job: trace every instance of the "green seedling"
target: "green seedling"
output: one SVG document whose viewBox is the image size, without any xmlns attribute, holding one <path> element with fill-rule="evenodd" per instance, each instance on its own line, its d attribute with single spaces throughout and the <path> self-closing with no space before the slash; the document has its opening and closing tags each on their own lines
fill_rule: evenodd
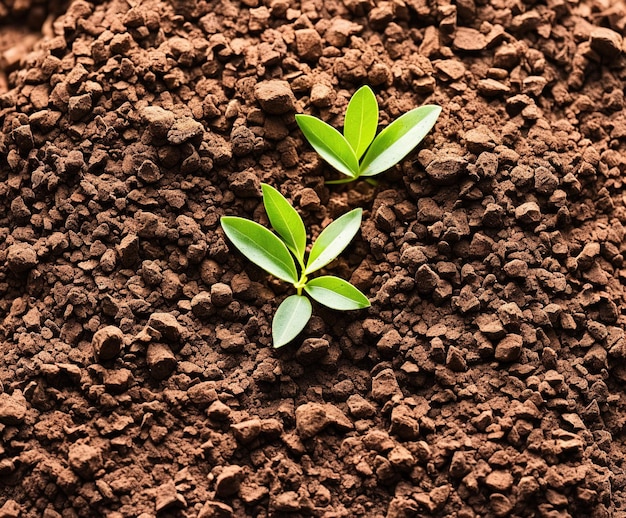
<svg viewBox="0 0 626 518">
<path fill-rule="evenodd" d="M 295 115 L 297 123 L 307 140 L 325 161 L 347 177 L 340 180 L 328 181 L 329 184 L 347 183 L 362 177 L 372 177 L 389 169 L 398 163 L 416 147 L 433 127 L 441 111 L 441 107 L 434 105 L 425 105 L 414 109 L 402 115 L 376 135 L 379 113 L 376 97 L 370 87 L 363 86 L 353 94 L 346 111 L 343 134 L 325 122 L 313 116 L 301 114 Z"/>
<path fill-rule="evenodd" d="M 346 281 L 338 277 L 327 275 L 309 279 L 310 275 L 329 264 L 346 248 L 360 228 L 363 209 L 354 209 L 334 221 L 323 230 L 311 247 L 307 258 L 306 249 L 306 231 L 301 216 L 276 189 L 266 184 L 262 184 L 263 202 L 268 218 L 276 234 L 256 222 L 241 217 L 225 216 L 221 217 L 221 225 L 227 237 L 248 259 L 272 275 L 293 285 L 297 293 L 287 297 L 279 306 L 273 319 L 272 328 L 273 346 L 277 348 L 289 343 L 301 332 L 311 317 L 313 305 L 303 292 L 319 303 L 336 310 L 354 310 L 369 307 L 370 303 L 363 293 Z"/>
</svg>

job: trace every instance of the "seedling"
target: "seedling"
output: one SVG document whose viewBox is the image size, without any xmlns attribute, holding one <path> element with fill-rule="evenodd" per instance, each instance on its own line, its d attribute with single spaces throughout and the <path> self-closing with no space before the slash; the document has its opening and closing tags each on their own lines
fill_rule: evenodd
<svg viewBox="0 0 626 518">
<path fill-rule="evenodd" d="M 322 158 L 348 178 L 326 182 L 330 184 L 348 183 L 362 177 L 372 177 L 389 169 L 398 163 L 416 147 L 433 127 L 441 111 L 441 107 L 434 105 L 425 105 L 414 109 L 402 115 L 376 135 L 379 113 L 376 97 L 370 87 L 364 86 L 354 93 L 348 105 L 345 116 L 343 134 L 325 122 L 313 116 L 301 114 L 295 116 L 298 125 L 311 146 L 320 154 Z"/>
<path fill-rule="evenodd" d="M 311 317 L 312 307 L 310 300 L 303 295 L 303 291 L 317 302 L 335 310 L 354 310 L 368 307 L 370 303 L 363 293 L 343 279 L 329 275 L 309 279 L 310 275 L 318 271 L 333 260 L 346 248 L 360 228 L 363 209 L 354 209 L 335 220 L 320 233 L 306 257 L 306 231 L 301 216 L 276 189 L 266 184 L 262 184 L 263 203 L 270 222 L 276 234 L 256 222 L 243 218 L 231 216 L 222 216 L 221 223 L 223 230 L 232 243 L 249 259 L 272 275 L 293 285 L 297 293 L 287 297 L 279 306 L 273 319 L 272 328 L 273 346 L 277 348 L 289 343 L 301 332 Z"/>
</svg>

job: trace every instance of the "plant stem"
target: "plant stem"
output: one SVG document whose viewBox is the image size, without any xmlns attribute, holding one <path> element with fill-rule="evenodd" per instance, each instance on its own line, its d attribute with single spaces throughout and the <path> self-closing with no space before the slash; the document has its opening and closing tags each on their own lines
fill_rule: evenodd
<svg viewBox="0 0 626 518">
<path fill-rule="evenodd" d="M 308 279 L 304 273 L 304 269 L 303 271 L 300 278 L 297 283 L 294 284 L 294 288 L 295 287 L 297 291 L 297 295 L 301 296 L 302 295 L 302 291 L 306 284 Z"/>
</svg>

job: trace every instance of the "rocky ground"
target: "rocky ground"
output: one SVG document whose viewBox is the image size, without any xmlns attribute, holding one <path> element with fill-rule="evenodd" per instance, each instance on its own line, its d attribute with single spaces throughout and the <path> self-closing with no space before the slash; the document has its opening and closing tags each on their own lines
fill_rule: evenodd
<svg viewBox="0 0 626 518">
<path fill-rule="evenodd" d="M 0 1 L 2 75 L 0 83 L 0 517 L 282 517 L 617 517 L 625 515 L 626 344 L 624 337 L 626 119 L 624 109 L 626 9 L 623 2 L 560 0 L 394 0 L 390 1 L 244 0 L 78 0 L 71 2 Z M 224 237 L 218 217 L 228 213 L 267 222 L 260 199 L 260 182 L 278 187 L 301 212 L 312 239 L 331 221 L 355 206 L 365 209 L 361 235 L 327 271 L 351 280 L 371 299 L 371 309 L 341 314 L 315 306 L 313 318 L 298 340 L 278 350 L 271 348 L 270 322 L 278 304 L 291 291 L 247 261 Z M 381 107 L 381 126 L 422 103 L 440 104 L 444 113 L 417 152 L 380 178 L 380 184 L 325 185 L 338 175 L 312 151 L 295 124 L 295 113 L 311 113 L 340 128 L 349 96 L 364 83 L 373 87 Z"/>
</svg>

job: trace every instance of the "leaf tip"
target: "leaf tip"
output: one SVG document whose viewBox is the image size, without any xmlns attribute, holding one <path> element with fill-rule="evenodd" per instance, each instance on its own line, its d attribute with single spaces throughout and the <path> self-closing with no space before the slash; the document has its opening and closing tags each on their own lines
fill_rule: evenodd
<svg viewBox="0 0 626 518">
<path fill-rule="evenodd" d="M 312 117 L 306 114 L 295 114 L 295 119 L 298 125 L 300 126 L 301 121 L 305 120 L 309 117 Z"/>
<path fill-rule="evenodd" d="M 432 118 L 433 122 L 433 126 L 435 122 L 436 122 L 440 115 L 442 111 L 442 107 L 438 105 L 432 104 L 428 104 L 430 105 L 424 105 L 420 108 L 429 108 L 430 112 L 428 116 L 426 117 L 431 118 Z"/>
<path fill-rule="evenodd" d="M 270 185 L 265 183 L 261 183 L 261 187 L 263 196 L 266 196 L 266 193 L 273 189 Z"/>
<path fill-rule="evenodd" d="M 355 91 L 355 94 L 360 91 L 363 91 L 367 90 L 373 93 L 373 89 L 368 85 L 363 85 Z"/>
<path fill-rule="evenodd" d="M 356 208 L 349 212 L 359 219 L 359 225 L 362 220 L 363 214 L 363 209 L 361 208 Z"/>
</svg>

